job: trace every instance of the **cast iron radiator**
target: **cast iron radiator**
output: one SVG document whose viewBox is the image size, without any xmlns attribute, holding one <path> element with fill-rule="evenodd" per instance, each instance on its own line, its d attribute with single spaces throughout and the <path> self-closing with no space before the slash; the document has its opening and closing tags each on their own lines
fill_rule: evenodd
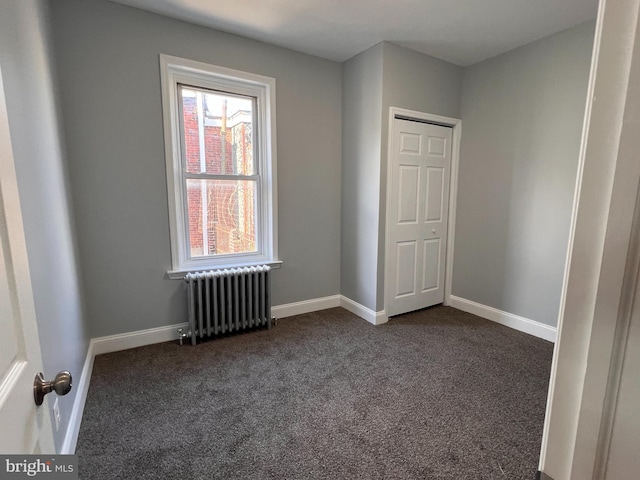
<svg viewBox="0 0 640 480">
<path fill-rule="evenodd" d="M 266 326 L 271 329 L 270 276 L 270 267 L 266 265 L 193 273 L 189 273 L 184 277 L 187 284 L 189 332 L 180 336 L 192 339 L 191 343 L 195 346 L 197 337 L 201 339 Z"/>
</svg>

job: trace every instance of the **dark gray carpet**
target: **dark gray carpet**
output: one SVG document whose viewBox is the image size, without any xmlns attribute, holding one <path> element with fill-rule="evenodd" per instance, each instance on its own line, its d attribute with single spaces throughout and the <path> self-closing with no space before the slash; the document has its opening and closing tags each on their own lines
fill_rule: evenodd
<svg viewBox="0 0 640 480">
<path fill-rule="evenodd" d="M 84 479 L 515 479 L 534 479 L 537 468 L 553 344 L 447 307 L 436 307 L 392 319 L 388 324 L 375 327 L 340 308 L 279 320 L 276 328 L 181 347 L 172 342 L 98 356 L 95 363 L 77 447 L 80 477 Z"/>
</svg>

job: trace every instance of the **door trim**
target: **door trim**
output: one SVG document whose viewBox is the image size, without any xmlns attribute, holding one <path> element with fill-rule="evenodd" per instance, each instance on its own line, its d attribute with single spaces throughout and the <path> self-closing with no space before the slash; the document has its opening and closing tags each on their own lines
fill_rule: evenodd
<svg viewBox="0 0 640 480">
<path fill-rule="evenodd" d="M 384 286 L 384 310 L 388 310 L 388 282 L 391 277 L 390 252 L 390 218 L 388 207 L 390 203 L 391 187 L 391 165 L 393 157 L 394 120 L 398 117 L 403 120 L 423 122 L 452 128 L 451 166 L 450 175 L 449 202 L 447 236 L 445 262 L 444 305 L 450 305 L 452 285 L 453 259 L 455 234 L 456 204 L 462 123 L 460 119 L 421 112 L 392 106 L 389 110 L 389 123 L 387 144 L 386 181 L 385 235 Z"/>
</svg>

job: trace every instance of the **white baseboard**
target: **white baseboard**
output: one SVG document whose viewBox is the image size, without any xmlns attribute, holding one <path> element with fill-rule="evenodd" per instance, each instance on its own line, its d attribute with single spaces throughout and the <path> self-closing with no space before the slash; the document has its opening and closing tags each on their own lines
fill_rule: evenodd
<svg viewBox="0 0 640 480">
<path fill-rule="evenodd" d="M 167 326 L 102 337 L 92 339 L 93 353 L 96 355 L 129 349 L 178 339 L 177 329 L 180 328 L 188 329 L 188 323 L 181 323 Z"/>
<path fill-rule="evenodd" d="M 457 309 L 464 311 L 509 327 L 555 343 L 557 334 L 557 328 L 532 320 L 509 313 L 484 305 L 452 295 L 450 298 L 450 306 Z"/>
<path fill-rule="evenodd" d="M 376 312 L 354 301 L 347 297 L 340 295 L 341 300 L 340 305 L 344 308 L 374 325 L 379 325 L 388 322 L 388 317 L 385 311 Z"/>
<path fill-rule="evenodd" d="M 272 307 L 272 316 L 279 318 L 285 318 L 291 316 L 303 314 L 312 312 L 341 306 L 341 296 L 339 295 L 330 296 L 324 297 L 276 306 Z"/>
<path fill-rule="evenodd" d="M 77 391 L 61 449 L 59 453 L 67 455 L 75 453 L 81 422 L 88 391 L 95 356 L 93 348 L 93 340 L 89 344 L 85 360 L 79 381 L 75 385 Z"/>
<path fill-rule="evenodd" d="M 308 300 L 272 307 L 272 315 L 278 318 L 285 318 L 291 316 L 303 314 L 336 307 L 342 307 L 375 325 L 379 325 L 388 321 L 388 318 L 385 311 L 376 312 L 342 295 L 331 296 Z"/>
</svg>

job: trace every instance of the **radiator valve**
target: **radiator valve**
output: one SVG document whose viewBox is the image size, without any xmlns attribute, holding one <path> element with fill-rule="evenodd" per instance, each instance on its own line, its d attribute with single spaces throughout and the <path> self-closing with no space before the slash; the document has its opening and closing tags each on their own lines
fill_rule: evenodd
<svg viewBox="0 0 640 480">
<path fill-rule="evenodd" d="M 189 334 L 185 333 L 183 328 L 178 328 L 177 330 L 178 334 L 178 338 L 180 346 L 181 345 L 183 345 L 183 340 L 187 338 L 188 338 Z"/>
</svg>

